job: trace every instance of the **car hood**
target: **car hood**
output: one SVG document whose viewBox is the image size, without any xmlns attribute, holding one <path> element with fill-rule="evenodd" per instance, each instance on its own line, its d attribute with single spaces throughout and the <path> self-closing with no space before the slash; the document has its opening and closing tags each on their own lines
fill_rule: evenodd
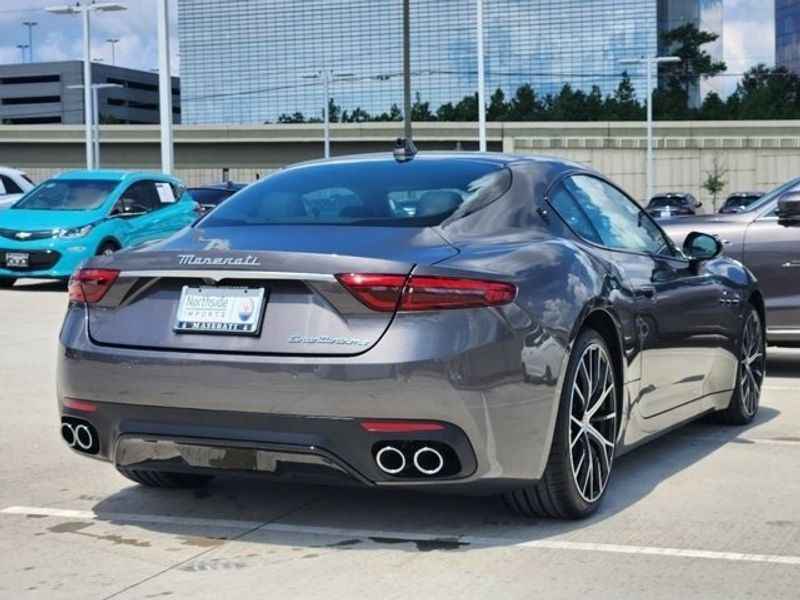
<svg viewBox="0 0 800 600">
<path fill-rule="evenodd" d="M 35 210 L 11 208 L 0 212 L 0 228 L 18 230 L 43 230 L 61 228 L 79 227 L 97 221 L 102 218 L 104 214 L 102 210 L 82 211 L 60 210 Z"/>
</svg>

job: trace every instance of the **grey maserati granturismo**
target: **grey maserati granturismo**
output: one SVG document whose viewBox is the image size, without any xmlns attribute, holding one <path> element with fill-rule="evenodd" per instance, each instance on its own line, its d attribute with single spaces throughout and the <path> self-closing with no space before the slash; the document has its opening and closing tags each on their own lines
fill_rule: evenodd
<svg viewBox="0 0 800 600">
<path fill-rule="evenodd" d="M 73 275 L 59 349 L 58 390 L 62 438 L 76 452 L 111 462 L 126 478 L 157 488 L 203 486 L 218 472 L 255 472 L 278 478 L 336 481 L 343 478 L 369 486 L 500 493 L 518 513 L 567 518 L 591 515 L 605 494 L 616 456 L 676 426 L 708 414 L 724 424 L 746 424 L 756 415 L 765 366 L 764 303 L 754 278 L 741 264 L 720 256 L 721 242 L 710 236 L 692 232 L 679 250 L 644 211 L 611 181 L 588 168 L 556 158 L 464 153 L 416 153 L 412 145 L 402 143 L 394 154 L 358 156 L 297 165 L 273 174 L 239 192 L 192 226 L 160 243 L 92 259 Z"/>
</svg>

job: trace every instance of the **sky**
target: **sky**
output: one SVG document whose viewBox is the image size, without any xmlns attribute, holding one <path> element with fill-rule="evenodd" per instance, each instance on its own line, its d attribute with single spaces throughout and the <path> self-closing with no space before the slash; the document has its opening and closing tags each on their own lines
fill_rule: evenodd
<svg viewBox="0 0 800 600">
<path fill-rule="evenodd" d="M 82 57 L 82 25 L 79 17 L 48 14 L 44 9 L 50 6 L 67 4 L 71 0 L 3 0 L 0 8 L 0 64 L 21 62 L 22 52 L 16 45 L 28 43 L 28 28 L 22 25 L 25 20 L 39 23 L 33 29 L 33 59 L 37 61 L 78 59 Z M 774 64 L 774 0 L 723 0 L 724 22 L 723 41 L 724 55 L 729 75 L 712 82 L 711 88 L 723 95 L 732 93 L 739 75 L 756 63 Z M 111 63 L 111 45 L 105 40 L 116 38 L 120 40 L 116 47 L 116 65 L 148 70 L 157 68 L 156 12 L 157 0 L 115 0 L 129 8 L 125 11 L 93 15 L 92 20 L 92 58 Z M 179 74 L 180 64 L 177 40 L 177 0 L 169 0 L 171 17 L 171 57 L 173 74 Z"/>
</svg>

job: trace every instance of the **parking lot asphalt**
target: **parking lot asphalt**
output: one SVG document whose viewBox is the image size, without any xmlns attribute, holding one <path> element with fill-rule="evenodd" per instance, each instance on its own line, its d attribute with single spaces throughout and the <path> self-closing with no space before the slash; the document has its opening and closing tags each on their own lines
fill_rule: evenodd
<svg viewBox="0 0 800 600">
<path fill-rule="evenodd" d="M 67 297 L 63 285 L 22 281 L 12 290 L 0 290 L 0 578 L 0 598 L 92 599 L 115 598 L 406 598 L 410 597 L 503 598 L 800 598 L 800 351 L 771 349 L 760 414 L 752 426 L 741 428 L 694 423 L 618 459 L 605 503 L 593 518 L 569 522 L 514 517 L 498 499 L 270 483 L 258 478 L 220 477 L 206 489 L 170 491 L 144 489 L 119 476 L 111 466 L 77 456 L 60 441 L 55 394 L 56 339 Z"/>
</svg>

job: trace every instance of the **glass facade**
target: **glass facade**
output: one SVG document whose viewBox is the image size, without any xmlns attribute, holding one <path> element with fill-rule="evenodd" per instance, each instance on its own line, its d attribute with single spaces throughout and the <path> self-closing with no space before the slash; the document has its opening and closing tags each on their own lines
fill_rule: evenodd
<svg viewBox="0 0 800 600">
<path fill-rule="evenodd" d="M 800 0 L 775 0 L 775 48 L 776 66 L 785 67 L 793 72 L 800 73 Z"/>
<path fill-rule="evenodd" d="M 183 123 L 196 124 L 274 122 L 298 112 L 307 118 L 321 118 L 324 97 L 321 72 L 329 73 L 329 96 L 344 110 L 399 117 L 402 104 L 402 0 L 179 0 L 179 36 L 181 67 L 181 98 Z M 651 55 L 657 51 L 657 9 L 662 0 L 484 0 L 486 90 L 487 98 L 500 87 L 508 100 L 520 85 L 530 83 L 540 97 L 557 93 L 565 83 L 587 91 L 596 84 L 605 95 L 613 92 L 620 80 L 619 59 Z M 477 90 L 476 26 L 475 0 L 411 0 L 412 93 L 435 110 L 442 104 L 458 101 Z M 643 69 L 629 68 L 635 89 L 641 94 L 645 89 Z M 688 0 L 698 7 L 721 7 L 721 0 Z"/>
</svg>

